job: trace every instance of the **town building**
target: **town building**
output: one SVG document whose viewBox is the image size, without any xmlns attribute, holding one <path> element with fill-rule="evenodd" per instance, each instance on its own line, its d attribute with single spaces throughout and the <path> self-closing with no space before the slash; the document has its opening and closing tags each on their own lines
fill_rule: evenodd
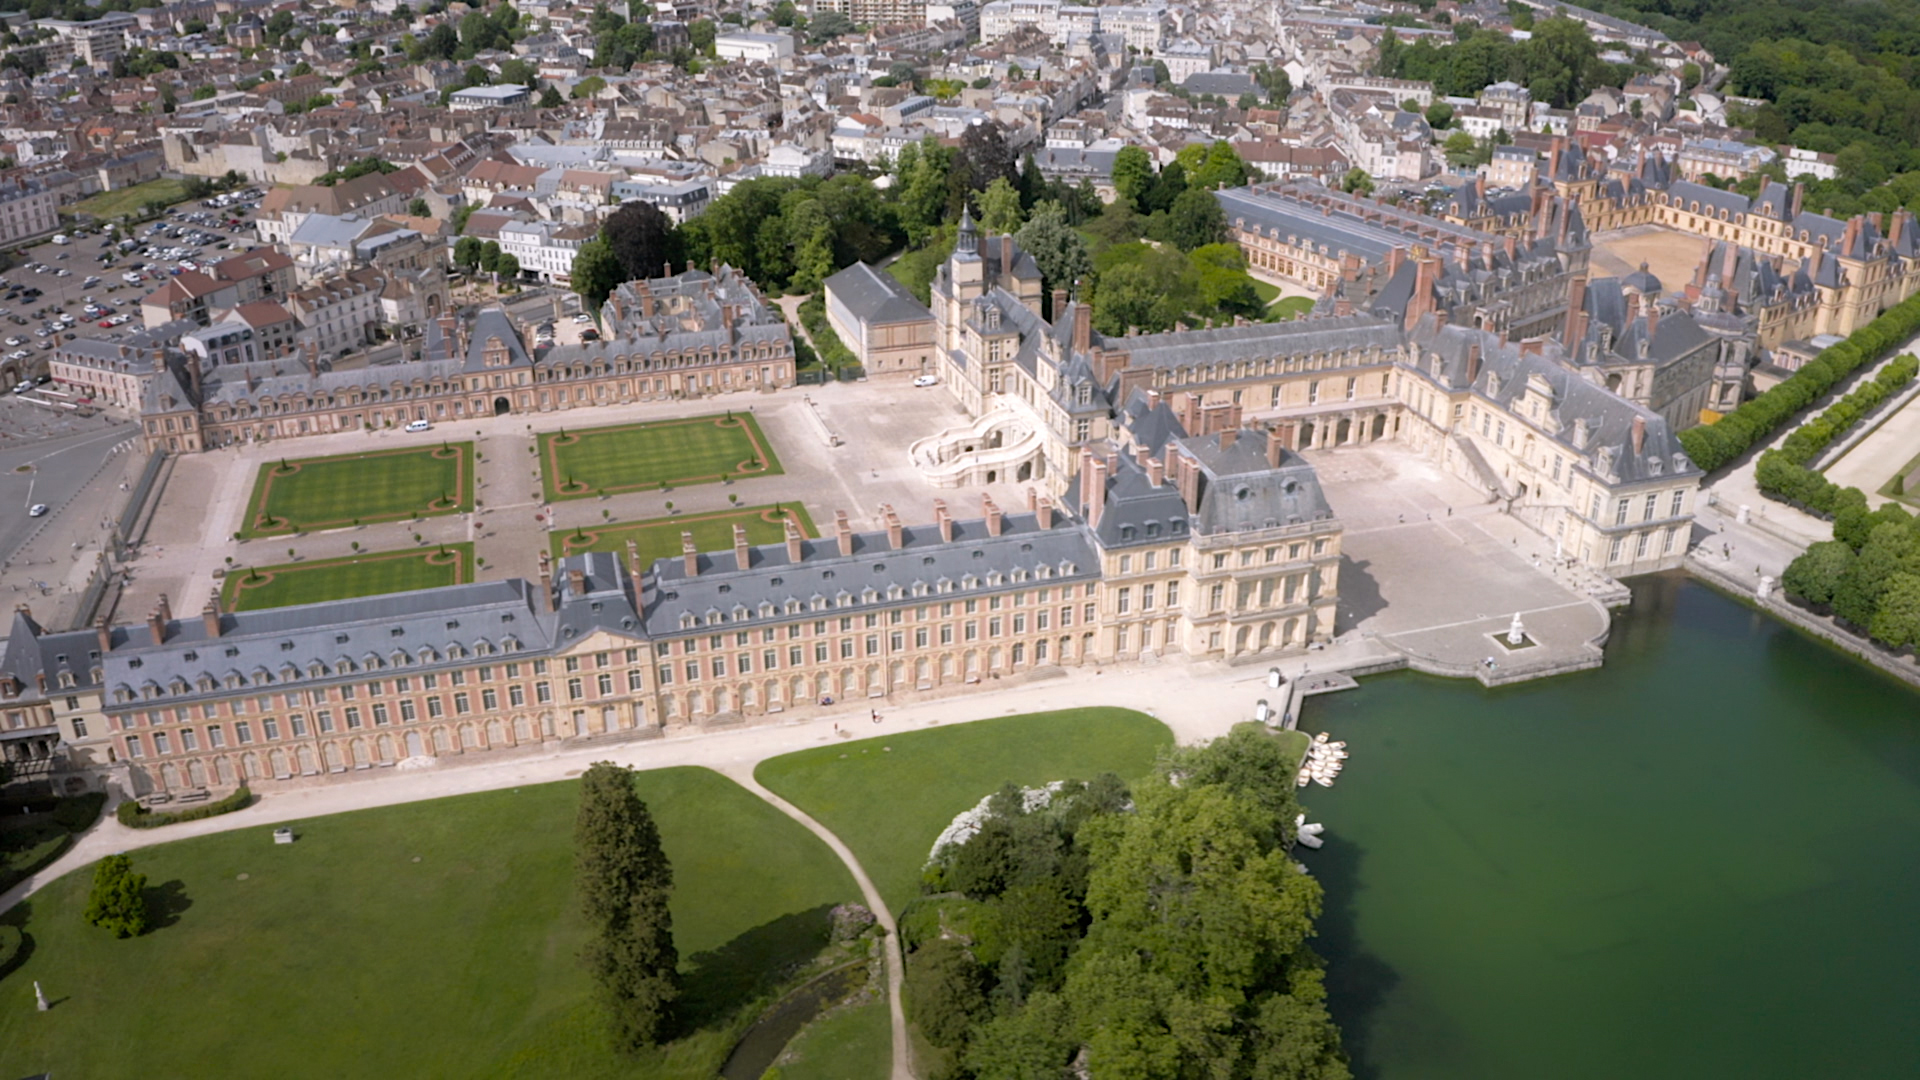
<svg viewBox="0 0 1920 1080">
<path fill-rule="evenodd" d="M 860 261 L 826 279 L 824 292 L 829 325 L 870 375 L 904 374 L 919 375 L 934 373 L 936 364 L 934 315 L 893 277 Z"/>
</svg>

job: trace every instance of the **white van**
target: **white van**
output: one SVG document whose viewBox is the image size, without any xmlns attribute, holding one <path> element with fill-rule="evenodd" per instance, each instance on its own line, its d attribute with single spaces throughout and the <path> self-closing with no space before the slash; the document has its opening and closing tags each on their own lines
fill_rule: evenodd
<svg viewBox="0 0 1920 1080">
<path fill-rule="evenodd" d="M 70 238 L 64 234 L 56 234 L 51 239 L 53 244 L 60 245 L 66 245 L 70 243 Z"/>
<path fill-rule="evenodd" d="M 405 427 L 404 431 L 411 432 L 422 432 L 430 430 L 432 426 L 430 422 L 423 419 L 410 421 Z"/>
</svg>

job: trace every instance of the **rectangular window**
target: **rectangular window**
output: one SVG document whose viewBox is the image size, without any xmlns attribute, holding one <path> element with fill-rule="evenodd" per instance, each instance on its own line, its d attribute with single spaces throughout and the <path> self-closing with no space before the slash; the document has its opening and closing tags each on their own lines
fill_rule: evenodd
<svg viewBox="0 0 1920 1080">
<path fill-rule="evenodd" d="M 1614 538 L 1610 543 L 1608 559 L 1608 565 L 1619 563 L 1622 551 L 1622 538 Z"/>
<path fill-rule="evenodd" d="M 483 710 L 492 711 L 499 709 L 498 694 L 494 688 L 489 687 L 482 690 L 482 700 Z"/>
<path fill-rule="evenodd" d="M 1638 535 L 1636 543 L 1636 559 L 1644 559 L 1647 555 L 1652 534 L 1649 532 L 1643 532 Z"/>
<path fill-rule="evenodd" d="M 768 649 L 762 651 L 762 664 L 763 670 L 771 671 L 777 669 L 778 663 L 778 651 L 774 649 Z M 633 689 L 640 689 L 637 686 Z"/>
<path fill-rule="evenodd" d="M 198 750 L 198 739 L 196 733 L 192 728 L 180 730 L 181 743 L 183 752 L 192 752 Z"/>
<path fill-rule="evenodd" d="M 129 756 L 133 758 L 141 758 L 145 756 L 141 737 L 137 735 L 128 735 L 126 739 L 126 745 Z"/>
<path fill-rule="evenodd" d="M 1177 606 L 1178 602 L 1178 596 L 1179 582 L 1175 581 L 1166 582 L 1165 599 L 1167 607 Z"/>
<path fill-rule="evenodd" d="M 508 686 L 509 704 L 514 707 L 521 707 L 525 705 L 525 691 L 523 686 L 516 684 Z"/>
<path fill-rule="evenodd" d="M 1648 493 L 1645 499 L 1644 514 L 1643 520 L 1652 520 L 1657 513 L 1658 493 Z"/>
<path fill-rule="evenodd" d="M 215 749 L 223 748 L 225 744 L 224 730 L 219 726 L 214 724 L 207 729 L 209 747 Z"/>
<path fill-rule="evenodd" d="M 341 700 L 346 701 L 355 699 L 356 695 L 356 687 L 350 684 L 343 685 L 338 688 Z"/>
<path fill-rule="evenodd" d="M 1629 509 L 1630 500 L 1622 498 L 1617 501 L 1615 510 L 1614 525 L 1625 525 Z"/>
<path fill-rule="evenodd" d="M 727 658 L 721 655 L 717 655 L 711 658 L 710 665 L 713 677 L 718 678 L 724 678 L 727 674 Z"/>
<path fill-rule="evenodd" d="M 611 674 L 604 673 L 597 676 L 597 689 L 599 697 L 610 697 L 613 693 L 613 682 Z"/>
<path fill-rule="evenodd" d="M 855 653 L 855 644 L 852 638 L 844 638 L 839 640 L 839 653 L 841 659 L 850 659 L 854 657 Z"/>
<path fill-rule="evenodd" d="M 156 732 L 154 735 L 155 746 L 157 755 L 165 756 L 171 752 L 170 742 L 167 733 L 163 732 Z"/>
<path fill-rule="evenodd" d="M 410 692 L 410 678 L 404 677 L 396 677 L 394 684 L 396 692 L 401 693 L 405 693 Z"/>
<path fill-rule="evenodd" d="M 344 720 L 347 730 L 359 729 L 362 725 L 361 715 L 358 707 L 347 707 L 344 714 Z"/>
<path fill-rule="evenodd" d="M 700 680 L 700 667 L 697 661 L 693 660 L 686 660 L 684 669 L 686 679 L 690 682 Z"/>
<path fill-rule="evenodd" d="M 1556 483 L 1560 482 L 1563 464 L 1563 460 L 1559 455 L 1555 455 L 1553 459 L 1551 474 L 1552 480 Z"/>
<path fill-rule="evenodd" d="M 824 642 L 816 642 L 814 649 L 814 658 L 816 663 L 826 663 L 829 659 L 829 646 Z"/>
<path fill-rule="evenodd" d="M 382 695 L 382 688 L 380 683 L 376 682 L 371 682 L 367 684 L 367 693 L 369 697 L 378 697 Z"/>
<path fill-rule="evenodd" d="M 462 691 L 454 694 L 454 710 L 457 715 L 464 715 L 470 712 L 470 696 L 468 692 Z"/>
<path fill-rule="evenodd" d="M 1118 590 L 1116 609 L 1118 614 L 1125 614 L 1130 611 L 1132 591 L 1130 587 L 1123 587 Z"/>
<path fill-rule="evenodd" d="M 1685 493 L 1684 489 L 1677 490 L 1672 493 L 1671 504 L 1669 516 L 1677 517 L 1682 514 Z"/>
<path fill-rule="evenodd" d="M 444 714 L 443 699 L 436 696 L 426 698 L 427 716 L 434 719 L 441 718 Z"/>
<path fill-rule="evenodd" d="M 385 703 L 377 703 L 372 706 L 372 717 L 376 726 L 386 726 L 390 721 L 388 709 Z"/>
<path fill-rule="evenodd" d="M 1141 604 L 1141 611 L 1151 610 L 1154 606 L 1155 586 L 1151 584 L 1142 585 Z"/>
<path fill-rule="evenodd" d="M 269 742 L 280 738 L 278 721 L 272 717 L 262 720 L 263 735 Z M 248 743 L 252 741 L 251 731 L 247 723 L 243 721 L 236 725 L 239 742 Z"/>
<path fill-rule="evenodd" d="M 657 673 L 660 685 L 671 685 L 673 682 L 673 671 L 670 665 L 664 664 L 659 666 Z"/>
<path fill-rule="evenodd" d="M 804 663 L 804 655 L 803 648 L 799 646 L 790 646 L 788 649 L 788 662 L 790 667 L 801 667 Z"/>
<path fill-rule="evenodd" d="M 413 700 L 407 699 L 400 702 L 400 717 L 403 722 L 414 722 L 417 718 L 415 704 Z"/>
<path fill-rule="evenodd" d="M 1671 553 L 1674 549 L 1678 527 L 1670 526 L 1665 530 L 1663 542 L 1663 553 Z"/>
<path fill-rule="evenodd" d="M 1602 496 L 1597 492 L 1592 495 L 1590 506 L 1589 518 L 1597 522 L 1600 520 L 1602 511 Z"/>
<path fill-rule="evenodd" d="M 456 670 L 450 673 L 450 684 L 456 686 L 462 686 L 466 684 L 466 674 L 465 670 Z"/>
<path fill-rule="evenodd" d="M 550 684 L 545 682 L 535 683 L 535 695 L 536 703 L 541 704 L 548 704 L 552 702 L 552 694 Z"/>
</svg>

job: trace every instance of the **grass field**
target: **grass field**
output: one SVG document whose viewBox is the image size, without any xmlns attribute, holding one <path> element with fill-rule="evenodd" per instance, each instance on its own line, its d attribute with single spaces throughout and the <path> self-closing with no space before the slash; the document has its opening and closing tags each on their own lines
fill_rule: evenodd
<svg viewBox="0 0 1920 1080">
<path fill-rule="evenodd" d="M 554 559 L 587 551 L 612 552 L 624 556 L 629 538 L 637 543 L 642 566 L 650 565 L 657 558 L 678 558 L 682 553 L 681 532 L 692 532 L 697 546 L 703 551 L 732 550 L 734 524 L 745 526 L 750 544 L 777 544 L 785 538 L 784 519 L 792 516 L 809 539 L 818 535 L 803 505 L 796 503 L 747 507 L 717 512 L 650 519 L 629 523 L 616 523 L 555 533 L 550 543 Z"/>
<path fill-rule="evenodd" d="M 32 955 L 0 983 L 0 1074 L 222 1078 L 463 1077 L 710 1079 L 754 1008 L 772 997 L 773 973 L 812 958 L 826 941 L 826 907 L 860 895 L 836 857 L 805 829 L 716 773 L 687 768 L 642 773 L 637 782 L 659 825 L 676 876 L 672 910 L 686 984 L 685 1003 L 701 1029 L 661 1051 L 630 1061 L 610 1052 L 579 954 L 585 936 L 573 893 L 571 832 L 578 784 L 565 782 L 371 810 L 296 823 L 297 844 L 274 845 L 266 825 L 135 851 L 135 868 L 147 875 L 161 926 L 142 937 L 122 941 L 81 921 L 91 872 L 71 874 L 3 917 L 31 935 Z M 45 1015 L 32 1009 L 31 985 L 37 978 L 56 1005 Z"/>
<path fill-rule="evenodd" d="M 891 1046 L 890 1018 L 885 996 L 875 996 L 852 1006 L 844 1007 L 810 1023 L 787 1047 L 784 1064 L 779 1065 L 779 1080 L 882 1080 L 889 1075 Z"/>
<path fill-rule="evenodd" d="M 1130 709 L 1092 708 L 995 719 L 811 749 L 762 762 L 755 778 L 828 827 L 849 845 L 895 912 L 919 893 L 921 871 L 935 838 L 955 816 L 1009 781 L 1031 786 L 1059 779 L 1086 779 L 1108 770 L 1130 779 L 1146 775 L 1159 754 L 1173 744 L 1170 731 L 1156 720 Z"/>
<path fill-rule="evenodd" d="M 89 214 L 102 221 L 111 220 L 127 214 L 138 214 L 143 206 L 150 202 L 160 202 L 170 205 L 188 199 L 185 181 L 162 178 L 128 187 L 100 193 L 60 209 L 63 216 Z"/>
<path fill-rule="evenodd" d="M 1268 310 L 1269 317 L 1276 317 L 1284 319 L 1292 319 L 1299 318 L 1311 311 L 1316 301 L 1309 297 L 1293 296 L 1279 299 L 1271 304 Z M 1256 281 L 1257 285 L 1264 284 Z"/>
<path fill-rule="evenodd" d="M 777 475 L 783 471 L 774 452 L 750 413 L 731 413 L 657 422 L 547 433 L 538 437 L 546 499 L 559 500 L 717 481 L 723 478 Z"/>
<path fill-rule="evenodd" d="M 262 466 L 243 522 L 242 534 L 253 538 L 468 511 L 473 510 L 473 443 L 456 442 L 358 454 L 287 459 Z"/>
<path fill-rule="evenodd" d="M 474 545 L 468 541 L 409 550 L 364 553 L 349 557 L 256 567 L 234 567 L 222 585 L 222 609 L 240 611 L 287 606 L 460 584 L 474 581 Z"/>
</svg>

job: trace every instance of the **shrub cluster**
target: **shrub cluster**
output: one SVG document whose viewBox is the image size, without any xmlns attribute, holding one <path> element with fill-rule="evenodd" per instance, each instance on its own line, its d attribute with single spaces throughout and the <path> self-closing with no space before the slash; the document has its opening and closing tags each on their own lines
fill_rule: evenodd
<svg viewBox="0 0 1920 1080">
<path fill-rule="evenodd" d="M 1868 412 L 1912 381 L 1920 370 L 1920 359 L 1907 355 L 1895 359 L 1870 380 L 1789 435 L 1779 448 L 1764 452 L 1756 466 L 1756 485 L 1769 497 L 1800 505 L 1822 515 L 1832 515 L 1842 507 L 1842 489 L 1806 466 L 1807 462 L 1860 421 Z M 1866 505 L 1862 495 L 1858 504 Z"/>
<path fill-rule="evenodd" d="M 856 365 L 859 361 L 844 344 L 832 327 L 826 315 L 824 298 L 816 294 L 798 306 L 798 314 L 802 323 L 813 340 L 819 360 L 828 368 L 836 371 L 842 367 Z"/>
<path fill-rule="evenodd" d="M 252 802 L 252 795 L 248 787 L 242 786 L 225 798 L 194 808 L 170 812 L 153 812 L 131 800 L 121 803 L 117 811 L 117 818 L 121 824 L 134 828 L 153 828 L 223 815 L 244 808 Z"/>
<path fill-rule="evenodd" d="M 1733 459 L 1777 429 L 1841 379 L 1867 363 L 1875 361 L 1920 330 L 1920 294 L 1894 306 L 1838 344 L 1827 349 L 1791 377 L 1745 403 L 1714 424 L 1695 427 L 1681 433 L 1679 438 L 1690 459 L 1708 472 Z"/>
</svg>

